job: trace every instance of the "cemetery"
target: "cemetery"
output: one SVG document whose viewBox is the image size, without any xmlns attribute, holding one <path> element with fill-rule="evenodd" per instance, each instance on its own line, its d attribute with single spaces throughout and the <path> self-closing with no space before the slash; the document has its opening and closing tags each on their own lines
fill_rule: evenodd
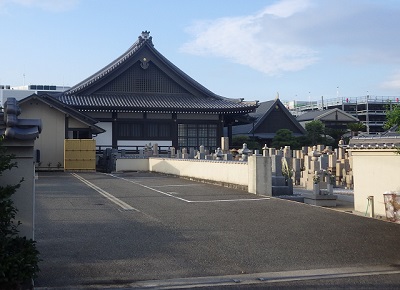
<svg viewBox="0 0 400 290">
<path fill-rule="evenodd" d="M 264 147 L 261 152 L 248 149 L 245 143 L 241 149 L 229 149 L 227 137 L 221 139 L 222 147 L 212 153 L 200 146 L 199 150 L 191 149 L 176 150 L 172 147 L 164 154 L 160 154 L 158 144 L 149 144 L 141 149 L 139 154 L 132 155 L 115 151 L 113 155 L 115 167 L 111 170 L 120 171 L 148 171 L 181 176 L 182 177 L 246 190 L 250 193 L 274 196 L 300 201 L 294 193 L 293 188 L 307 189 L 307 193 L 303 193 L 300 200 L 305 203 L 318 206 L 335 207 L 337 202 L 337 197 L 334 193 L 334 188 L 341 188 L 354 190 L 354 211 L 364 215 L 382 218 L 386 217 L 388 213 L 384 203 L 384 193 L 399 194 L 400 185 L 395 176 L 400 165 L 400 156 L 395 154 L 396 138 L 390 145 L 358 147 L 350 147 L 341 141 L 338 148 L 334 149 L 328 146 L 320 145 L 309 147 L 304 147 L 300 150 L 292 150 L 289 146 L 279 149 Z M 375 199 L 375 205 L 371 204 Z"/>
<path fill-rule="evenodd" d="M 318 146 L 301 150 L 292 150 L 287 146 L 280 150 L 264 147 L 262 152 L 249 150 L 245 143 L 241 149 L 229 150 L 225 147 L 217 149 L 216 153 L 210 153 L 201 146 L 198 151 L 193 149 L 188 152 L 185 148 L 181 151 L 171 148 L 167 156 L 159 156 L 158 151 L 158 145 L 144 147 L 139 155 L 129 155 L 122 153 L 115 153 L 115 171 L 150 171 L 176 175 L 183 177 L 230 186 L 247 190 L 251 193 L 261 193 L 253 189 L 257 186 L 255 181 L 264 180 L 265 187 L 262 194 L 276 196 L 293 195 L 293 185 L 301 186 L 314 191 L 314 195 L 319 199 L 309 197 L 310 203 L 318 205 L 326 205 L 322 200 L 330 200 L 329 206 L 335 206 L 331 188 L 337 184 L 352 187 L 352 177 L 349 159 L 342 148 L 333 151 L 329 148 Z M 260 164 L 271 165 L 267 168 Z M 221 144 L 227 143 L 225 138 Z M 318 177 L 318 183 L 314 182 Z"/>
</svg>

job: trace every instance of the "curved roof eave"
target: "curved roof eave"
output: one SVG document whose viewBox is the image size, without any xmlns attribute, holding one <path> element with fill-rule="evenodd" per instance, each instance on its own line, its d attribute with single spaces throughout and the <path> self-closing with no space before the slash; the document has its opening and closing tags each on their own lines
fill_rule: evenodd
<svg viewBox="0 0 400 290">
<path fill-rule="evenodd" d="M 75 94 L 85 88 L 104 77 L 113 71 L 122 64 L 142 47 L 148 40 L 151 42 L 151 37 L 147 38 L 143 38 L 143 36 L 139 36 L 137 41 L 125 52 L 119 57 L 95 73 L 90 76 L 69 89 L 63 93 L 69 95 Z"/>
<path fill-rule="evenodd" d="M 175 65 L 164 56 L 156 49 L 154 47 L 151 36 L 148 36 L 149 32 L 145 31 L 139 36 L 137 41 L 126 51 L 120 56 L 109 64 L 90 76 L 74 86 L 65 92 L 66 95 L 72 95 L 76 94 L 105 77 L 115 70 L 135 55 L 145 46 L 153 52 L 164 65 L 174 72 L 190 85 L 203 94 L 209 97 L 222 100 L 228 100 L 232 102 L 239 103 L 243 101 L 242 99 L 229 99 L 216 94 L 211 91 L 199 83 L 184 72 Z"/>
</svg>

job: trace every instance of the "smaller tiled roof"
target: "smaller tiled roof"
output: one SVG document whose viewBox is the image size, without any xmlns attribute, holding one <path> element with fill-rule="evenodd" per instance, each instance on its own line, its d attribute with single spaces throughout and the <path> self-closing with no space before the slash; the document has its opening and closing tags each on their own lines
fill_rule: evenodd
<svg viewBox="0 0 400 290">
<path fill-rule="evenodd" d="M 384 148 L 388 149 L 398 147 L 400 147 L 400 132 L 398 131 L 398 127 L 397 125 L 382 133 L 378 135 L 356 136 L 351 138 L 349 142 L 349 148 L 357 149 L 373 149 Z"/>
<path fill-rule="evenodd" d="M 296 118 L 298 122 L 317 120 L 322 119 L 323 117 L 328 115 L 335 111 L 337 111 L 344 115 L 345 115 L 354 120 L 355 122 L 359 120 L 358 119 L 342 110 L 341 110 L 337 108 L 332 108 L 334 109 L 322 110 L 317 110 L 309 111 L 301 115 Z"/>
<path fill-rule="evenodd" d="M 78 111 L 64 103 L 63 103 L 58 100 L 53 96 L 46 94 L 39 95 L 33 94 L 19 101 L 19 103 L 23 103 L 33 99 L 33 100 L 37 99 L 48 105 L 53 107 L 62 112 L 73 117 L 83 123 L 91 127 L 93 131 L 93 133 L 97 134 L 104 133 L 105 130 L 95 125 L 98 121 L 83 113 Z"/>
<path fill-rule="evenodd" d="M 232 126 L 232 134 L 237 135 L 244 134 L 242 135 L 252 134 L 253 130 L 256 130 L 257 128 L 268 116 L 275 106 L 279 106 L 282 110 L 282 113 L 286 115 L 299 130 L 300 132 L 305 133 L 304 129 L 293 116 L 280 101 L 278 97 L 277 99 L 259 103 L 259 107 L 257 108 L 255 112 L 249 113 L 249 116 L 254 119 L 254 123 L 236 126 Z M 257 133 L 256 135 L 261 138 L 272 138 L 275 136 L 275 132 L 266 132 L 264 133 Z M 303 134 L 294 133 L 295 136 L 299 136 Z"/>
<path fill-rule="evenodd" d="M 389 137 L 384 136 L 364 137 L 354 137 L 350 139 L 349 143 L 348 148 L 359 149 L 379 149 L 377 148 L 393 149 L 397 147 L 400 147 L 400 135 L 398 136 L 387 136 Z"/>
</svg>

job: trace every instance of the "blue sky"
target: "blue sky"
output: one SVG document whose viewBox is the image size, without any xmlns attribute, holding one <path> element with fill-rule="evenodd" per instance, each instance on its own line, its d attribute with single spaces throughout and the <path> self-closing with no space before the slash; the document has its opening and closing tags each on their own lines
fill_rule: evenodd
<svg viewBox="0 0 400 290">
<path fill-rule="evenodd" d="M 321 98 L 350 97 L 369 95 L 400 96 L 400 0 L 251 0 L 140 0 L 0 0 L 0 84 L 15 86 L 26 84 L 74 85 L 99 70 L 127 50 L 136 40 L 143 30 L 149 30 L 156 49 L 190 76 L 215 93 L 226 97 L 264 101 L 274 99 L 278 91 L 282 100 L 316 100 Z"/>
</svg>

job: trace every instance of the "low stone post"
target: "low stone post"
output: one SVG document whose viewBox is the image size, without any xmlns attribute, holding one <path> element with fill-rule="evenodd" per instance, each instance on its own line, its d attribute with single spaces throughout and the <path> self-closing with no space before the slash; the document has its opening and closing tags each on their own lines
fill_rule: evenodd
<svg viewBox="0 0 400 290">
<path fill-rule="evenodd" d="M 171 158 L 175 158 L 175 153 L 176 155 L 175 151 L 175 147 L 170 147 L 170 156 Z"/>
<path fill-rule="evenodd" d="M 265 144 L 266 145 L 262 148 L 263 152 L 263 156 L 265 157 L 269 156 L 269 151 L 267 145 Z"/>
<path fill-rule="evenodd" d="M 272 196 L 272 179 L 271 162 L 271 158 L 261 156 L 253 155 L 248 157 L 248 181 L 249 179 L 248 188 L 248 192 L 251 193 L 263 195 Z"/>
<path fill-rule="evenodd" d="M 229 137 L 221 137 L 221 149 L 223 153 L 228 153 L 229 151 Z"/>
<path fill-rule="evenodd" d="M 156 156 L 160 155 L 157 153 L 159 153 L 158 144 L 156 143 L 154 144 L 153 145 L 152 152 L 152 156 Z"/>
</svg>

